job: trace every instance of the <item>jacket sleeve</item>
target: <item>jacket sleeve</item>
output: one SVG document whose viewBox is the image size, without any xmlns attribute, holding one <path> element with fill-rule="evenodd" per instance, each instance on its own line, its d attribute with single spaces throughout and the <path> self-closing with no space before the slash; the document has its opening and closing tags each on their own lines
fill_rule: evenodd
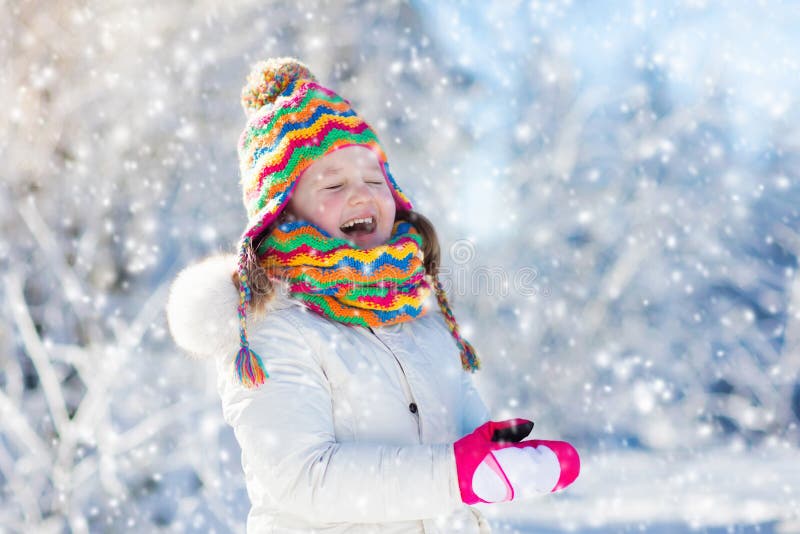
<svg viewBox="0 0 800 534">
<path fill-rule="evenodd" d="M 448 513 L 463 504 L 460 498 L 452 443 L 402 446 L 363 442 L 337 442 L 334 434 L 332 392 L 319 360 L 319 348 L 314 350 L 301 328 L 291 317 L 271 313 L 250 340 L 250 346 L 261 356 L 269 376 L 259 388 L 250 390 L 240 385 L 234 377 L 232 358 L 226 359 L 220 377 L 220 391 L 226 421 L 232 426 L 242 451 L 242 460 L 248 492 L 253 506 L 265 505 L 276 506 L 284 513 L 327 522 L 376 522 L 424 519 Z M 258 499 L 268 499 L 269 503 L 259 503 Z"/>
<path fill-rule="evenodd" d="M 475 385 L 472 377 L 472 373 L 465 371 L 462 374 L 462 409 L 461 427 L 462 435 L 470 434 L 477 427 L 491 419 L 491 414 Z"/>
</svg>

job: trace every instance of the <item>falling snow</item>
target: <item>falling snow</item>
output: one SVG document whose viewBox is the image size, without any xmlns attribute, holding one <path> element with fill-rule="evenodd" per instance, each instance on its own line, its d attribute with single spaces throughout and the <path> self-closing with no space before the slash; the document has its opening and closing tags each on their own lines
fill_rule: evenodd
<svg viewBox="0 0 800 534">
<path fill-rule="evenodd" d="M 250 63 L 270 55 L 298 55 L 326 83 L 347 97 L 383 138 L 394 177 L 436 227 L 441 243 L 442 275 L 457 317 L 485 366 L 475 379 L 494 416 L 535 418 L 537 436 L 570 439 L 584 454 L 584 474 L 568 492 L 539 500 L 481 507 L 497 532 L 680 532 L 707 528 L 716 532 L 792 532 L 800 530 L 800 190 L 798 9 L 789 2 L 622 1 L 601 2 L 296 2 L 98 2 L 79 2 L 13 2 L 0 5 L 3 178 L 0 202 L 3 313 L 0 328 L 0 524 L 12 531 L 105 531 L 242 532 L 249 507 L 236 441 L 221 417 L 213 369 L 179 355 L 166 332 L 163 309 L 169 282 L 181 267 L 212 252 L 232 249 L 246 223 L 239 188 L 235 144 L 245 122 L 237 98 Z"/>
</svg>

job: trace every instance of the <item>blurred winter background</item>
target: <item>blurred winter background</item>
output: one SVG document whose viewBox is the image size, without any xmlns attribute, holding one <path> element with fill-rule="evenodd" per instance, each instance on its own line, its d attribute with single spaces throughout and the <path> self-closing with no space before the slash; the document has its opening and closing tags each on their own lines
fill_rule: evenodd
<svg viewBox="0 0 800 534">
<path fill-rule="evenodd" d="M 0 153 L 2 161 L 0 266 L 0 532 L 242 532 L 248 506 L 235 439 L 222 420 L 211 367 L 184 359 L 169 339 L 163 310 L 168 284 L 180 268 L 214 251 L 231 251 L 246 222 L 239 194 L 235 143 L 244 123 L 238 95 L 251 62 L 273 55 L 297 55 L 373 124 L 387 148 L 395 177 L 439 230 L 454 309 L 485 363 L 476 380 L 495 417 L 531 416 L 538 436 L 571 438 L 585 455 L 582 478 L 561 496 L 483 508 L 497 532 L 800 532 L 800 208 L 799 3 L 778 1 L 448 2 L 74 1 L 0 1 Z"/>
</svg>

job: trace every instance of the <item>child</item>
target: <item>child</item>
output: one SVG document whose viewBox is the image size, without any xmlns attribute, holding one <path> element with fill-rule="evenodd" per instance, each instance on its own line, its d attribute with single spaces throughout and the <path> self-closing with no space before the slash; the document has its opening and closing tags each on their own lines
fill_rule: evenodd
<svg viewBox="0 0 800 534">
<path fill-rule="evenodd" d="M 242 461 L 251 508 L 247 521 L 247 532 L 489 532 L 489 526 L 477 510 L 466 505 L 481 502 L 501 502 L 562 489 L 577 477 L 580 462 L 569 443 L 523 439 L 534 425 L 525 419 L 493 422 L 469 375 L 481 366 L 472 346 L 462 338 L 437 275 L 441 251 L 432 224 L 417 212 L 393 178 L 376 134 L 341 97 L 318 83 L 305 65 L 290 58 L 275 58 L 255 65 L 241 98 L 249 119 L 238 145 L 248 223 L 237 256 L 217 256 L 185 270 L 173 284 L 167 313 L 175 342 L 192 353 L 212 355 L 216 360 L 224 417 L 233 428 L 242 451 Z"/>
</svg>

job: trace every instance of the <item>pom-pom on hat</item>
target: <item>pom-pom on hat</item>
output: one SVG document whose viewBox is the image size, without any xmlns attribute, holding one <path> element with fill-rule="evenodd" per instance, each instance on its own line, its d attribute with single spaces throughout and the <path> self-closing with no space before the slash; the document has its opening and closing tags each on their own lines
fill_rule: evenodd
<svg viewBox="0 0 800 534">
<path fill-rule="evenodd" d="M 268 59 L 254 64 L 241 94 L 241 103 L 249 120 L 237 143 L 244 203 L 249 220 L 243 238 L 255 239 L 275 220 L 288 203 L 292 192 L 303 171 L 318 159 L 331 152 L 350 145 L 366 146 L 375 153 L 399 210 L 407 211 L 412 209 L 412 204 L 396 183 L 389 170 L 386 155 L 375 133 L 365 121 L 356 115 L 349 102 L 318 82 L 306 65 L 293 58 L 285 57 Z"/>
</svg>

